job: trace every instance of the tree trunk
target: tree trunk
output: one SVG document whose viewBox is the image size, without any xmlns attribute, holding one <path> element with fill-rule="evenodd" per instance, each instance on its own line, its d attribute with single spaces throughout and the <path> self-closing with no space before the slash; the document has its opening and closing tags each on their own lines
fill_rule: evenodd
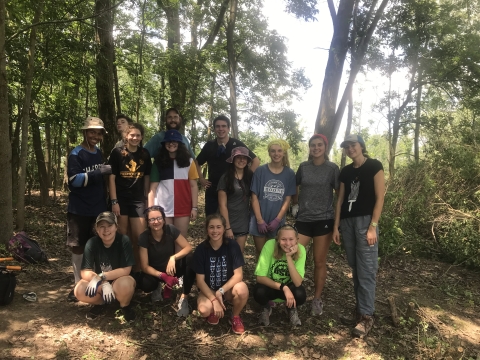
<svg viewBox="0 0 480 360">
<path fill-rule="evenodd" d="M 0 196 L 0 217 L 2 220 L 2 226 L 0 226 L 0 242 L 7 243 L 12 235 L 13 231 L 13 224 L 12 171 L 12 150 L 8 131 L 0 131 L 0 157 L 5 168 L 0 172 L 0 182 L 2 185 L 2 193 Z M 5 21 L 6 17 L 5 0 L 0 0 L 0 128 L 5 129 L 9 127 L 8 86 L 7 85 L 6 56 L 5 51 Z"/>
<path fill-rule="evenodd" d="M 348 104 L 348 108 L 347 123 L 345 134 L 345 137 L 350 134 L 353 118 L 353 90 L 352 88 L 349 94 Z M 342 151 L 341 162 L 341 168 L 345 167 L 346 161 L 346 155 L 345 151 Z"/>
<path fill-rule="evenodd" d="M 28 60 L 28 64 L 26 73 L 25 90 L 25 94 L 22 111 L 22 121 L 21 128 L 22 136 L 21 141 L 20 162 L 18 172 L 18 180 L 17 207 L 16 230 L 20 231 L 24 229 L 25 223 L 25 196 L 26 174 L 26 167 L 28 151 L 28 136 L 29 116 L 34 67 L 36 40 L 36 26 L 33 26 L 30 31 L 30 38 Z M 33 24 L 38 23 L 43 9 L 44 2 L 41 0 L 38 3 L 33 20 Z"/>
<path fill-rule="evenodd" d="M 414 135 L 414 159 L 416 164 L 418 165 L 419 163 L 419 139 L 420 135 L 421 115 L 421 107 L 422 87 L 421 83 L 422 79 L 422 75 L 420 70 L 419 72 L 417 82 L 418 86 L 417 90 L 416 103 L 416 119 Z"/>
<path fill-rule="evenodd" d="M 33 146 L 37 165 L 39 186 L 40 188 L 41 205 L 47 205 L 49 196 L 48 181 L 48 176 L 46 168 L 46 163 L 43 152 L 39 125 L 37 119 L 30 122 L 32 133 Z"/>
<path fill-rule="evenodd" d="M 229 93 L 230 116 L 232 132 L 232 136 L 235 138 L 238 138 L 238 121 L 237 112 L 236 89 L 236 74 L 237 62 L 234 43 L 234 33 L 236 18 L 237 8 L 238 4 L 237 0 L 230 0 L 230 4 L 229 15 L 227 22 L 227 48 L 229 72 Z"/>
<path fill-rule="evenodd" d="M 113 74 L 114 80 L 115 96 L 116 108 L 117 114 L 121 114 L 122 113 L 121 108 L 121 101 L 119 88 L 118 75 L 116 63 L 116 59 L 115 52 L 114 50 L 113 57 Z"/>
<path fill-rule="evenodd" d="M 51 187 L 52 181 L 51 183 L 52 167 L 52 152 L 51 133 L 51 129 L 50 122 L 46 120 L 45 127 L 45 166 L 47 173 L 47 188 Z"/>
<path fill-rule="evenodd" d="M 136 110 L 135 108 L 136 116 L 136 122 L 139 122 L 139 116 L 141 104 L 142 91 L 143 83 L 143 53 L 144 43 L 146 30 L 145 9 L 147 0 L 144 1 L 141 7 L 142 24 L 139 50 L 138 59 L 138 65 L 135 78 L 136 88 Z"/>
<path fill-rule="evenodd" d="M 95 4 L 96 26 L 96 40 L 98 48 L 96 67 L 96 84 L 98 107 L 98 115 L 103 121 L 108 134 L 104 137 L 103 146 L 103 153 L 108 154 L 115 144 L 116 125 L 115 122 L 115 104 L 113 90 L 113 55 L 114 51 L 113 40 L 113 28 L 112 5 L 111 0 L 96 0 Z"/>
</svg>

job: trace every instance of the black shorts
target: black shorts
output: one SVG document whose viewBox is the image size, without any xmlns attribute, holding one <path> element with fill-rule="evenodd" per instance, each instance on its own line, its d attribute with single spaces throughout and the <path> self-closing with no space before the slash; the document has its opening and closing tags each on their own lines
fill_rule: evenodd
<svg viewBox="0 0 480 360">
<path fill-rule="evenodd" d="M 77 246 L 84 247 L 89 239 L 95 235 L 94 228 L 96 217 L 90 216 L 84 216 L 71 213 L 67 211 L 67 240 L 66 242 L 67 246 L 73 247 Z"/>
<path fill-rule="evenodd" d="M 304 222 L 296 221 L 295 226 L 299 234 L 313 238 L 314 237 L 327 235 L 333 231 L 334 223 L 333 218 L 328 220 L 322 220 L 311 222 Z"/>
<path fill-rule="evenodd" d="M 123 199 L 120 197 L 118 197 L 118 201 L 120 208 L 120 215 L 123 216 L 127 216 L 131 218 L 136 218 L 143 217 L 144 215 L 145 206 L 145 202 L 136 200 Z"/>
</svg>

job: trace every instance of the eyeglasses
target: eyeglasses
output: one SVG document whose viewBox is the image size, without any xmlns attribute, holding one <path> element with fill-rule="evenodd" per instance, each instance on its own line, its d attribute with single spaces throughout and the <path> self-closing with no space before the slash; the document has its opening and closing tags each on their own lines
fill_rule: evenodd
<svg viewBox="0 0 480 360">
<path fill-rule="evenodd" d="M 155 217 L 157 218 L 152 218 L 148 219 L 149 224 L 150 223 L 159 222 L 163 221 L 163 217 Z"/>
</svg>

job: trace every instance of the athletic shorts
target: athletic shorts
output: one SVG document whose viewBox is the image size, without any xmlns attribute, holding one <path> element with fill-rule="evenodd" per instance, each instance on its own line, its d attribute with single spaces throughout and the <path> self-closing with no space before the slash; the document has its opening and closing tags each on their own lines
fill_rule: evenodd
<svg viewBox="0 0 480 360">
<path fill-rule="evenodd" d="M 334 223 L 333 218 L 328 220 L 320 220 L 312 222 L 306 222 L 296 221 L 295 226 L 299 234 L 312 238 L 314 237 L 327 235 L 333 231 Z"/>
<path fill-rule="evenodd" d="M 79 215 L 67 212 L 67 238 L 66 245 L 72 247 L 79 246 L 84 247 L 89 239 L 95 235 L 94 228 L 96 217 Z"/>
<path fill-rule="evenodd" d="M 120 208 L 120 215 L 125 216 L 127 216 L 131 218 L 135 218 L 144 217 L 145 203 L 144 201 L 122 199 L 121 197 L 118 197 L 118 201 Z"/>
</svg>

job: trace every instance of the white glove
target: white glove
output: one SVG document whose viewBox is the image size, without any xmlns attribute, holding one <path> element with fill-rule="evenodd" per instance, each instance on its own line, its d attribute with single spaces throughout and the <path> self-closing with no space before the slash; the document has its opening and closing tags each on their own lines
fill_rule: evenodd
<svg viewBox="0 0 480 360">
<path fill-rule="evenodd" d="M 115 300 L 115 296 L 112 285 L 107 281 L 102 284 L 102 287 L 103 299 L 106 304 L 110 304 L 111 303 Z"/>
<path fill-rule="evenodd" d="M 298 214 L 299 209 L 299 205 L 297 204 L 296 204 L 292 206 L 292 208 L 291 212 L 293 217 L 296 218 Z"/>
<path fill-rule="evenodd" d="M 97 275 L 95 275 L 91 280 L 88 285 L 85 291 L 85 295 L 91 297 L 91 298 L 96 296 L 98 288 L 100 285 L 102 281 L 101 277 Z"/>
</svg>

